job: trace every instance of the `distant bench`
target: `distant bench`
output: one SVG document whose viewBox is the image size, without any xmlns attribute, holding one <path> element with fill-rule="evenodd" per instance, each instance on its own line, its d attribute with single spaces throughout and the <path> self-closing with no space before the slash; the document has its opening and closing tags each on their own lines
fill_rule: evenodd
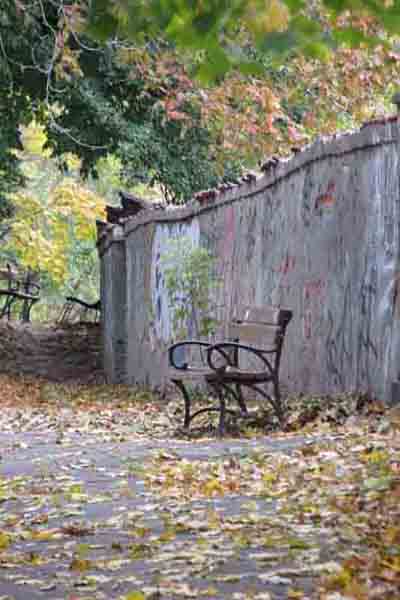
<svg viewBox="0 0 400 600">
<path fill-rule="evenodd" d="M 24 322 L 30 322 L 30 314 L 32 307 L 40 298 L 40 286 L 38 274 L 29 269 L 25 271 L 12 269 L 9 264 L 5 269 L 0 269 L 0 297 L 3 301 L 0 310 L 0 319 L 5 317 L 10 320 L 14 312 L 15 307 L 19 305 L 19 319 Z"/>
</svg>

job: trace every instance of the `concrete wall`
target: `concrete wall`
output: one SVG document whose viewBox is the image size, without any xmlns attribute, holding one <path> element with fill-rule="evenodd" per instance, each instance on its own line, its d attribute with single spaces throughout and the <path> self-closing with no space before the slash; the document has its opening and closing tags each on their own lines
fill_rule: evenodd
<svg viewBox="0 0 400 600">
<path fill-rule="evenodd" d="M 101 282 L 101 302 L 102 306 L 101 317 L 103 358 L 103 365 L 106 381 L 110 383 L 124 383 L 127 379 L 127 335 L 126 331 L 127 315 L 126 255 L 126 244 L 122 228 L 116 225 L 109 229 L 107 236 L 102 245 L 100 274 Z"/>
<path fill-rule="evenodd" d="M 165 349 L 173 337 L 171 314 L 166 293 L 160 256 L 167 250 L 169 238 L 188 235 L 193 243 L 206 246 L 217 260 L 217 271 L 222 280 L 218 301 L 223 307 L 223 317 L 228 321 L 238 303 L 277 304 L 293 309 L 294 317 L 288 329 L 282 367 L 282 380 L 290 390 L 322 393 L 357 389 L 369 391 L 381 398 L 389 399 L 391 382 L 397 378 L 400 370 L 400 295 L 398 291 L 400 255 L 399 123 L 394 119 L 369 124 L 358 132 L 319 141 L 289 160 L 271 161 L 264 166 L 264 174 L 258 178 L 249 177 L 238 186 L 226 186 L 199 194 L 191 204 L 181 209 L 141 213 L 124 224 L 123 236 L 126 246 L 126 297 L 114 287 L 123 285 L 124 278 L 121 255 L 116 256 L 112 242 L 113 230 L 106 233 L 100 244 L 103 267 L 102 297 L 104 309 L 105 366 L 111 382 L 116 379 L 117 341 L 126 346 L 126 362 L 119 370 L 121 380 L 161 386 L 165 380 L 166 362 Z M 126 313 L 120 307 L 126 300 Z"/>
</svg>

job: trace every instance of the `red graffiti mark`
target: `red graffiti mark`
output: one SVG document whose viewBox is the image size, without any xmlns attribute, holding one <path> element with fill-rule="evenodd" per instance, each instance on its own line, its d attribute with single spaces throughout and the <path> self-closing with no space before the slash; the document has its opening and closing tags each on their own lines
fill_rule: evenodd
<svg viewBox="0 0 400 600">
<path fill-rule="evenodd" d="M 286 274 L 294 269 L 296 262 L 296 257 L 295 257 L 287 255 L 286 256 L 282 263 L 277 268 L 273 268 L 273 271 L 286 275 Z"/>
<path fill-rule="evenodd" d="M 325 281 L 319 279 L 311 280 L 304 283 L 304 295 L 305 301 L 312 297 L 321 297 L 324 295 L 324 291 L 326 283 Z"/>
<path fill-rule="evenodd" d="M 306 310 L 304 314 L 303 321 L 303 334 L 305 339 L 310 339 L 312 335 L 312 315 L 311 310 Z"/>
<path fill-rule="evenodd" d="M 303 291 L 303 304 L 304 308 L 303 319 L 303 331 L 304 339 L 309 340 L 312 336 L 312 322 L 317 322 L 320 317 L 320 312 L 326 292 L 326 281 L 319 279 L 305 281 Z"/>
<path fill-rule="evenodd" d="M 334 204 L 336 200 L 334 194 L 336 188 L 335 184 L 332 180 L 328 185 L 326 192 L 317 197 L 316 202 L 316 207 L 317 209 L 326 207 L 330 207 Z"/>
</svg>

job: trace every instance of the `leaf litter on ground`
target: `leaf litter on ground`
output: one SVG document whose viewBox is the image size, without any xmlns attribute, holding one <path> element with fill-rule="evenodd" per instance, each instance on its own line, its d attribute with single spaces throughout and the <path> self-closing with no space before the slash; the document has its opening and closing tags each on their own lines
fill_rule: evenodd
<svg viewBox="0 0 400 600">
<path fill-rule="evenodd" d="M 263 411 L 244 423 L 232 422 L 230 436 L 216 444 L 211 435 L 213 424 L 205 420 L 192 437 L 177 435 L 177 421 L 183 413 L 178 398 L 163 399 L 149 392 L 121 386 L 67 386 L 26 378 L 0 377 L 2 391 L 0 425 L 3 434 L 0 468 L 0 595 L 5 589 L 9 600 L 27 597 L 76 600 L 99 598 L 121 600 L 199 598 L 269 599 L 294 598 L 329 600 L 393 600 L 400 597 L 400 409 L 388 409 L 360 394 L 333 397 L 289 396 L 286 432 L 276 431 L 273 416 Z M 21 472 L 12 472 L 19 460 Z M 45 450 L 37 445 L 39 435 Z M 30 447 L 31 433 L 37 434 Z"/>
</svg>

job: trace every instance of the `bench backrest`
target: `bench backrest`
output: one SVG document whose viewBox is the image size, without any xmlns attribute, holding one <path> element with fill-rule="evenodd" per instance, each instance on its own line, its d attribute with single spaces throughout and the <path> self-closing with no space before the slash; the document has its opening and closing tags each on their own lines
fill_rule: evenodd
<svg viewBox="0 0 400 600">
<path fill-rule="evenodd" d="M 7 289 L 10 290 L 16 289 L 18 286 L 18 273 L 9 266 L 11 265 L 7 265 L 7 268 L 0 269 L 0 284 L 4 289 L 4 282 L 5 282 Z"/>
<path fill-rule="evenodd" d="M 229 337 L 236 340 L 240 343 L 246 345 L 262 350 L 273 352 L 275 353 L 275 364 L 278 368 L 287 325 L 288 325 L 292 317 L 292 311 L 273 306 L 240 306 L 237 310 L 233 319 L 229 326 Z"/>
<path fill-rule="evenodd" d="M 39 295 L 41 287 L 40 284 L 40 274 L 29 269 L 21 276 L 21 284 L 23 288 L 25 293 L 33 295 Z"/>
<path fill-rule="evenodd" d="M 25 271 L 13 269 L 8 263 L 7 268 L 0 268 L 0 289 L 5 290 L 11 293 L 14 292 L 20 292 L 34 296 L 39 296 L 40 292 L 40 274 L 29 269 Z"/>
</svg>

